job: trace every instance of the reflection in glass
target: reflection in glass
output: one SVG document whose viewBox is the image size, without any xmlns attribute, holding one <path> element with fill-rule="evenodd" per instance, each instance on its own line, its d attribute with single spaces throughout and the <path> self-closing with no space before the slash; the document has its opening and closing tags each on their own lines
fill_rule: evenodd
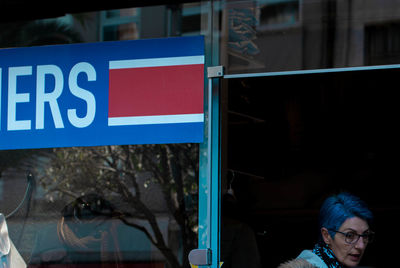
<svg viewBox="0 0 400 268">
<path fill-rule="evenodd" d="M 399 12 L 400 4 L 392 2 L 370 1 L 322 1 L 278 0 L 259 0 L 255 1 L 227 1 L 222 10 L 221 47 L 221 63 L 229 74 L 303 70 L 390 64 L 399 63 L 399 27 L 400 17 Z"/>
<path fill-rule="evenodd" d="M 186 255 L 192 249 L 197 247 L 198 145 L 192 144 L 176 144 L 174 145 L 152 145 L 58 148 L 54 149 L 32 150 L 22 154 L 18 151 L 6 152 L 11 156 L 18 157 L 21 164 L 17 167 L 5 166 L 2 173 L 4 191 L 21 187 L 14 197 L 6 195 L 8 206 L 3 206 L 2 210 L 8 212 L 20 199 L 26 182 L 19 178 L 28 168 L 35 174 L 35 192 L 29 202 L 29 208 L 25 206 L 13 217 L 9 218 L 10 234 L 24 259 L 29 261 L 30 267 L 41 267 L 52 264 L 84 265 L 127 265 L 132 268 L 139 264 L 152 263 L 153 267 L 188 267 Z"/>
<path fill-rule="evenodd" d="M 125 40 L 138 39 L 139 35 L 139 32 L 137 28 L 137 24 L 135 23 L 129 23 L 125 24 L 121 24 L 117 25 L 105 26 L 103 29 L 103 41 L 120 40 Z"/>
<path fill-rule="evenodd" d="M 259 1 L 259 28 L 274 28 L 292 26 L 299 21 L 299 12 L 300 14 L 299 6 L 300 4 L 298 0 L 288 0 L 284 1 Z"/>
<path fill-rule="evenodd" d="M 233 191 L 237 209 L 233 210 L 223 204 L 221 234 L 230 229 L 224 222 L 224 212 L 234 211 L 233 215 L 251 227 L 255 233 L 263 267 L 276 267 L 286 259 L 282 256 L 288 254 L 287 259 L 292 258 L 289 254 L 298 255 L 303 247 L 312 247 L 318 237 L 318 214 L 319 206 L 327 195 L 344 191 L 362 196 L 377 215 L 375 225 L 370 228 L 380 234 L 369 247 L 361 266 L 376 267 L 386 267 L 395 266 L 393 260 L 385 258 L 388 253 L 395 254 L 396 250 L 385 247 L 391 240 L 400 238 L 398 233 L 390 234 L 397 228 L 392 219 L 400 216 L 400 199 L 395 185 L 398 177 L 399 147 L 397 123 L 399 115 L 396 93 L 394 89 L 400 69 L 382 69 L 344 72 L 239 78 L 225 81 L 229 89 L 227 143 L 229 153 L 225 155 L 228 169 L 225 180 L 227 187 L 223 188 L 224 198 Z M 229 243 L 221 244 L 221 254 L 229 250 Z"/>
<path fill-rule="evenodd" d="M 140 9 L 136 8 L 127 8 L 125 9 L 111 10 L 105 11 L 106 17 L 109 18 L 124 17 L 135 16 L 139 13 L 138 10 Z"/>
<path fill-rule="evenodd" d="M 192 144 L 161 145 L 119 146 L 6 151 L 0 151 L 0 213 L 6 215 L 22 204 L 13 216 L 7 219 L 9 234 L 18 251 L 30 267 L 44 267 L 54 265 L 97 267 L 121 265 L 125 267 L 189 267 L 187 257 L 190 250 L 197 247 L 198 209 L 198 145 Z M 0 24 L 0 47 L 10 47 L 118 40 L 199 34 L 201 21 L 200 12 L 201 4 L 192 4 L 136 8 L 69 15 L 67 20 L 54 19 L 39 21 L 27 21 L 9 24 Z M 35 175 L 33 192 L 21 203 L 28 184 L 25 173 L 29 170 Z"/>
</svg>

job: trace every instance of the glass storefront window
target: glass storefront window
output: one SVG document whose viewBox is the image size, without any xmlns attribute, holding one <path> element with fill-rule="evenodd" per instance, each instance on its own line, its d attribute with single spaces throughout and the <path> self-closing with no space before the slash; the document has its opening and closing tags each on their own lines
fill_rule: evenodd
<svg viewBox="0 0 400 268">
<path fill-rule="evenodd" d="M 226 67 L 226 72 L 230 74 L 287 71 L 350 67 L 370 65 L 383 65 L 397 63 L 398 51 L 397 32 L 400 19 L 398 12 L 393 12 L 399 8 L 398 4 L 392 3 L 383 3 L 379 1 L 317 1 L 283 0 L 258 0 L 256 1 L 227 1 L 222 8 L 221 47 L 221 64 Z"/>
<path fill-rule="evenodd" d="M 148 7 L 126 9 L 106 11 L 100 12 L 100 39 L 104 41 L 136 39 L 143 38 L 155 38 L 171 36 L 176 36 L 199 35 L 201 31 L 201 17 L 205 11 L 201 3 L 189 3 L 164 6 Z M 157 16 L 157 20 L 153 19 Z"/>
<path fill-rule="evenodd" d="M 312 249 L 318 240 L 318 212 L 323 200 L 329 195 L 345 191 L 355 194 L 367 202 L 375 215 L 375 223 L 371 228 L 382 236 L 369 245 L 360 264 L 370 267 L 393 266 L 394 261 L 383 257 L 389 252 L 395 252 L 386 248 L 392 238 L 397 239 L 397 234 L 386 240 L 388 232 L 394 227 L 391 219 L 400 216 L 400 200 L 396 194 L 397 168 L 399 144 L 397 140 L 398 131 L 392 123 L 400 114 L 396 104 L 395 92 L 391 89 L 399 73 L 398 69 L 317 74 L 238 78 L 224 81 L 229 88 L 227 132 L 223 138 L 227 143 L 227 150 L 223 157 L 227 162 L 225 182 L 222 193 L 221 259 L 233 267 L 240 267 L 239 262 L 252 267 L 276 267 L 281 263 L 298 256 L 302 249 Z M 240 235 L 238 230 L 242 230 L 247 234 Z"/>
<path fill-rule="evenodd" d="M 129 9 L 114 10 L 104 11 L 100 12 L 100 40 L 104 41 L 121 40 L 125 40 L 140 39 L 140 22 L 141 8 L 127 8 Z"/>
<path fill-rule="evenodd" d="M 0 211 L 5 217 L 10 238 L 18 253 L 29 267 L 49 267 L 53 265 L 67 267 L 158 267 L 190 267 L 187 257 L 191 249 L 197 248 L 198 237 L 199 145 L 195 144 L 139 145 L 61 148 L 0 151 Z M 201 31 L 201 3 L 193 3 L 173 6 L 160 6 L 75 14 L 70 14 L 60 19 L 50 19 L 0 25 L 0 47 L 11 47 L 64 44 L 186 35 L 199 35 Z"/>
<path fill-rule="evenodd" d="M 400 216 L 400 200 L 396 194 L 397 168 L 399 144 L 397 140 L 398 131 L 393 124 L 399 115 L 395 86 L 400 67 L 399 50 L 399 5 L 393 2 L 371 1 L 260 1 L 225 1 L 222 7 L 221 24 L 221 62 L 226 72 L 221 81 L 222 143 L 221 200 L 221 260 L 226 267 L 275 267 L 298 256 L 303 249 L 313 249 L 319 238 L 318 214 L 321 204 L 327 196 L 344 191 L 357 195 L 367 202 L 375 217 L 375 221 L 370 227 L 381 237 L 368 246 L 358 267 L 388 267 L 396 265 L 394 260 L 384 257 L 397 252 L 390 245 L 399 235 L 388 236 L 390 231 L 396 228 L 391 220 Z"/>
<path fill-rule="evenodd" d="M 21 255 L 31 267 L 42 267 L 53 264 L 78 265 L 124 264 L 130 267 L 164 267 L 167 263 L 173 267 L 187 267 L 187 255 L 190 249 L 195 248 L 197 242 L 198 144 L 177 144 L 175 145 L 152 145 L 61 148 L 24 151 L 13 151 L 1 152 L 1 159 L 13 158 L 15 162 L 2 161 L 2 180 L 1 211 L 6 216 L 10 237 Z M 8 216 L 22 199 L 23 204 L 19 210 Z M 27 196 L 23 199 L 25 189 L 28 189 Z"/>
<path fill-rule="evenodd" d="M 133 18 L 139 15 L 140 9 L 141 8 L 127 8 L 125 9 L 111 10 L 103 11 L 105 14 L 105 16 L 107 19 L 112 18 L 125 17 L 129 17 Z"/>
<path fill-rule="evenodd" d="M 139 37 L 139 32 L 138 27 L 136 23 L 128 23 L 124 24 L 120 24 L 115 26 L 104 26 L 103 31 L 103 39 L 104 41 L 117 40 L 127 40 L 138 39 Z"/>
<path fill-rule="evenodd" d="M 259 1 L 257 11 L 256 17 L 259 23 L 256 30 L 261 31 L 264 29 L 271 29 L 276 28 L 293 26 L 299 22 L 300 16 L 300 0 L 292 0 L 280 1 L 282 0 L 274 1 L 270 1 Z"/>
</svg>

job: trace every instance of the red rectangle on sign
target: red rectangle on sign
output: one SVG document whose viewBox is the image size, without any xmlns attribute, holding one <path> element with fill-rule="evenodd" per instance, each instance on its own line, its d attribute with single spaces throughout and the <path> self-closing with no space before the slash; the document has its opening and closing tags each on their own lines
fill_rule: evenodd
<svg viewBox="0 0 400 268">
<path fill-rule="evenodd" d="M 109 69 L 109 117 L 121 117 L 144 116 L 187 114 L 203 114 L 203 95 L 204 83 L 203 79 L 204 69 L 204 64 L 193 64 L 191 65 L 165 66 L 155 67 L 113 69 Z"/>
</svg>

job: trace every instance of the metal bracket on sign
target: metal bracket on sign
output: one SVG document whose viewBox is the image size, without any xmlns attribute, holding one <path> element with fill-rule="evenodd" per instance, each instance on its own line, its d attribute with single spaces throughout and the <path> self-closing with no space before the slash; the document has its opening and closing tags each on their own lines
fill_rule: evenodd
<svg viewBox="0 0 400 268">
<path fill-rule="evenodd" d="M 207 68 L 207 72 L 208 78 L 216 78 L 223 77 L 224 73 L 224 67 L 222 66 L 212 66 Z"/>
</svg>

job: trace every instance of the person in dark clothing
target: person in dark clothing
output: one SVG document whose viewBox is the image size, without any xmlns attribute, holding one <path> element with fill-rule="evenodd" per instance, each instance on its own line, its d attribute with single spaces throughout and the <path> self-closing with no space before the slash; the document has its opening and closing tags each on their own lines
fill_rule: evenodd
<svg viewBox="0 0 400 268">
<path fill-rule="evenodd" d="M 249 225 L 240 220 L 240 212 L 241 210 L 235 197 L 232 193 L 228 193 L 223 196 L 222 205 L 221 244 L 221 260 L 223 263 L 222 268 L 240 268 L 244 267 L 249 268 L 260 268 L 261 266 L 260 257 L 255 234 Z"/>
</svg>

